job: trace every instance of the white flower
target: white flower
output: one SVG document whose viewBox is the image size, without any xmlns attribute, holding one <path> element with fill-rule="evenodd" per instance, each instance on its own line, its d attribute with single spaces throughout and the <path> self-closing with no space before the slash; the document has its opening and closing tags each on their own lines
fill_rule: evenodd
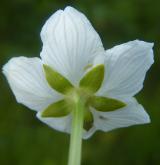
<svg viewBox="0 0 160 165">
<path fill-rule="evenodd" d="M 98 64 L 104 64 L 105 70 L 104 80 L 101 87 L 96 94 L 97 96 L 101 96 L 118 99 L 124 102 L 126 106 L 117 110 L 108 112 L 100 112 L 93 108 L 90 109 L 93 115 L 93 125 L 87 132 L 85 129 L 83 138 L 88 138 L 97 130 L 108 131 L 116 128 L 129 126 L 137 124 L 149 123 L 150 119 L 148 115 L 140 104 L 136 100 L 133 96 L 139 92 L 142 88 L 145 75 L 147 71 L 153 63 L 153 52 L 152 50 L 153 44 L 137 40 L 125 43 L 126 44 L 119 45 L 105 51 L 102 44 L 101 39 L 88 20 L 83 14 L 71 7 L 67 7 L 63 10 L 59 10 L 48 19 L 42 29 L 41 34 L 41 38 L 43 43 L 43 47 L 40 56 L 42 58 L 36 58 L 16 57 L 11 59 L 3 68 L 3 72 L 5 75 L 16 98 L 17 102 L 21 103 L 33 110 L 37 111 L 37 117 L 43 122 L 55 129 L 60 131 L 69 133 L 71 125 L 71 115 L 69 114 L 63 117 L 42 117 L 42 112 L 51 104 L 59 100 L 63 99 L 63 95 L 57 92 L 51 88 L 46 79 L 43 67 L 43 63 L 56 70 L 70 81 L 75 86 L 77 86 L 79 82 L 86 72 L 86 66 L 94 66 Z"/>
</svg>

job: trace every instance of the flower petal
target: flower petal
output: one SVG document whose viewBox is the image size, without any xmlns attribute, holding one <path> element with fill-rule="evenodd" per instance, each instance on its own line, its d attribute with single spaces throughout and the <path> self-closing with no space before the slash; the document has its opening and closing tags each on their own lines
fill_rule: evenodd
<svg viewBox="0 0 160 165">
<path fill-rule="evenodd" d="M 41 57 L 44 63 L 50 66 L 56 70 L 64 76 L 74 84 L 78 84 L 79 80 L 84 75 L 85 68 L 88 64 L 92 63 L 93 57 L 102 52 L 105 53 L 99 36 L 90 23 L 86 17 L 75 9 L 71 7 L 66 7 L 64 11 L 63 10 L 59 10 L 48 19 L 42 29 L 41 33 L 41 37 L 43 44 L 43 48 L 41 53 Z"/>
<path fill-rule="evenodd" d="M 60 98 L 60 95 L 58 94 L 49 87 L 46 80 L 43 72 L 43 68 L 41 60 L 39 58 L 35 58 L 15 57 L 17 58 L 12 58 L 3 68 L 3 72 L 5 75 L 16 98 L 18 102 L 23 104 L 32 109 L 37 111 L 45 109 L 47 106 Z"/>
<path fill-rule="evenodd" d="M 39 111 L 36 116 L 37 116 L 38 119 L 52 128 L 59 131 L 63 132 L 70 133 L 71 125 L 71 116 L 70 114 L 66 116 L 62 117 L 57 117 L 59 118 L 55 117 L 56 118 L 52 117 L 42 117 L 42 111 Z"/>
<path fill-rule="evenodd" d="M 96 132 L 97 128 L 93 125 L 91 129 L 87 130 L 89 131 L 84 130 L 83 135 L 83 139 L 88 139 Z"/>
<path fill-rule="evenodd" d="M 135 99 L 132 98 L 128 103 L 128 106 L 125 107 L 115 111 L 109 112 L 99 112 L 95 110 L 92 110 L 94 118 L 94 126 L 95 126 L 97 130 L 108 131 L 112 130 L 113 129 L 124 127 L 127 127 L 132 125 L 149 123 L 150 121 L 150 119 L 148 115 L 145 111 L 143 107 L 139 104 L 138 103 Z"/>
<path fill-rule="evenodd" d="M 121 97 L 129 97 L 133 96 L 142 89 L 143 85 L 143 82 L 147 71 L 153 63 L 153 53 L 152 49 L 153 45 L 154 44 L 136 40 L 117 46 L 113 47 L 113 48 L 106 51 L 105 62 L 105 78 L 101 88 L 98 94 L 98 95 L 102 95 L 107 97 L 116 97 L 114 98 Z"/>
</svg>

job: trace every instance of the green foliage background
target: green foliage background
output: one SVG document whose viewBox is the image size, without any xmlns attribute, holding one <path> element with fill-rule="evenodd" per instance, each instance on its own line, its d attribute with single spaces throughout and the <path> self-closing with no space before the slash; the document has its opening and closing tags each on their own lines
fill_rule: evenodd
<svg viewBox="0 0 160 165">
<path fill-rule="evenodd" d="M 154 49 L 155 55 L 155 63 L 149 72 L 145 81 L 143 90 L 137 95 L 137 99 L 142 103 L 150 115 L 152 122 L 151 124 L 130 127 L 116 130 L 106 133 L 98 132 L 90 139 L 83 142 L 83 158 L 82 165 L 160 165 L 160 8 L 160 0 L 76 0 L 72 1 L 56 0 L 0 0 L 0 62 L 1 68 L 11 57 L 18 56 L 38 56 L 42 46 L 39 35 L 42 26 L 47 18 L 58 9 L 70 5 L 85 13 L 95 28 L 99 33 L 102 39 L 105 48 L 110 48 L 113 46 L 130 40 L 139 39 L 155 43 Z M 50 129 L 35 118 L 35 113 L 22 105 L 17 103 L 3 75 L 0 72 L 0 165 L 66 165 L 68 153 L 69 136 L 65 134 Z"/>
</svg>

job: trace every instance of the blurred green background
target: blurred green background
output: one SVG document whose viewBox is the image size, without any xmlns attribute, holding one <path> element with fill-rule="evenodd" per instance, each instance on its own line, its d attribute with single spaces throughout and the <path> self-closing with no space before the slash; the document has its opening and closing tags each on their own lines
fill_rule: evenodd
<svg viewBox="0 0 160 165">
<path fill-rule="evenodd" d="M 130 40 L 139 39 L 155 43 L 154 49 L 155 55 L 155 62 L 151 69 L 148 73 L 145 81 L 143 90 L 137 95 L 137 99 L 142 103 L 150 115 L 152 122 L 151 124 L 130 127 L 116 130 L 106 133 L 98 132 L 90 139 L 83 142 L 83 156 L 82 165 L 160 165 L 160 1 L 158 0 L 76 0 L 72 1 L 56 0 L 0 0 L 0 63 L 1 67 L 12 57 L 21 55 L 30 57 L 34 56 L 38 56 L 42 46 L 39 35 L 42 26 L 47 18 L 58 9 L 70 5 L 83 12 L 87 16 L 101 36 L 105 48 L 110 48 L 113 46 Z M 69 140 L 69 136 L 51 129 L 36 119 L 34 112 L 17 103 L 3 75 L 0 72 L 0 165 L 65 165 L 67 161 Z"/>
</svg>

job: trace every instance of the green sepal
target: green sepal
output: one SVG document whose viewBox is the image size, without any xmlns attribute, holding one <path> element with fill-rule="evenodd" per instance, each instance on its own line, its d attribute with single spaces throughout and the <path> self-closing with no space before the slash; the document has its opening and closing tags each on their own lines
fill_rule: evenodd
<svg viewBox="0 0 160 165">
<path fill-rule="evenodd" d="M 96 109 L 96 110 L 104 112 L 110 111 L 114 111 L 114 110 L 122 108 L 126 106 L 127 105 L 123 102 L 116 99 L 104 97 L 98 96 L 93 96 L 90 101 L 90 105 Z"/>
<path fill-rule="evenodd" d="M 82 88 L 88 89 L 89 91 L 93 93 L 97 92 L 99 88 L 100 88 L 104 78 L 104 66 L 105 65 L 101 64 L 93 68 L 89 71 L 84 76 L 80 81 L 79 86 Z"/>
<path fill-rule="evenodd" d="M 86 109 L 84 116 L 84 121 L 83 128 L 88 131 L 93 125 L 93 116 L 91 112 L 90 113 L 89 109 Z"/>
<path fill-rule="evenodd" d="M 43 111 L 41 116 L 44 117 L 63 117 L 69 114 L 72 110 L 72 106 L 65 100 L 61 100 L 59 101 L 58 101 L 50 105 Z"/>
<path fill-rule="evenodd" d="M 61 94 L 66 94 L 69 90 L 73 88 L 73 86 L 69 81 L 68 79 L 67 79 L 55 70 L 51 68 L 51 67 L 47 65 L 43 65 L 43 66 L 45 73 L 46 78 L 48 83 L 52 88 L 58 92 L 63 93 Z"/>
</svg>

